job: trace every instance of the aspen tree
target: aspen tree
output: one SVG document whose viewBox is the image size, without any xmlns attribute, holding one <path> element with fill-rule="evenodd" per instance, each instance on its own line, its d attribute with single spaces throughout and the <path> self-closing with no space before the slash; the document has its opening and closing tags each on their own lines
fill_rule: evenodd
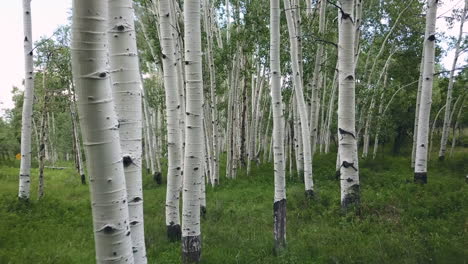
<svg viewBox="0 0 468 264">
<path fill-rule="evenodd" d="M 452 98 L 452 94 L 454 82 L 454 75 L 457 62 L 460 54 L 460 50 L 461 42 L 463 38 L 463 28 L 465 20 L 468 10 L 468 0 L 465 0 L 464 10 L 461 15 L 459 34 L 457 41 L 455 45 L 455 54 L 454 59 L 452 64 L 452 68 L 450 72 L 449 83 L 447 91 L 446 106 L 444 115 L 444 119 L 443 128 L 440 147 L 439 154 L 439 160 L 444 160 L 445 156 L 448 137 L 450 126 L 450 121 L 451 123 L 450 117 Z"/>
<path fill-rule="evenodd" d="M 135 263 L 143 264 L 147 263 L 144 234 L 143 203 L 142 178 L 142 103 L 141 94 L 142 89 L 139 66 L 138 53 L 136 42 L 136 35 L 134 23 L 134 13 L 131 0 L 108 0 L 108 6 L 109 10 L 108 17 L 108 36 L 110 73 L 114 103 L 119 125 L 120 144 L 121 146 L 127 192 L 132 244 Z"/>
<path fill-rule="evenodd" d="M 424 45 L 424 62 L 421 95 L 418 122 L 416 152 L 414 176 L 414 182 L 423 184 L 427 183 L 427 166 L 428 144 L 429 122 L 431 107 L 435 60 L 435 42 L 436 38 L 435 34 L 437 9 L 438 0 L 428 0 L 428 7 L 426 17 L 426 25 Z"/>
<path fill-rule="evenodd" d="M 21 154 L 19 180 L 19 189 L 18 198 L 26 200 L 30 198 L 30 185 L 31 177 L 30 179 L 31 167 L 31 143 L 33 106 L 34 96 L 34 84 L 33 61 L 32 30 L 31 7 L 31 0 L 23 0 L 23 23 L 24 37 L 23 44 L 24 42 L 25 75 L 24 84 L 25 88 L 22 111 L 21 136 Z"/>
<path fill-rule="evenodd" d="M 414 168 L 415 166 L 416 151 L 417 137 L 418 126 L 419 114 L 420 103 L 422 88 L 422 84 L 424 61 L 424 50 L 425 46 L 423 44 L 423 53 L 421 59 L 419 70 L 420 74 L 419 73 L 418 86 L 416 101 L 415 116 L 413 132 L 412 157 L 411 155 L 411 168 Z"/>
<path fill-rule="evenodd" d="M 368 154 L 370 141 L 370 128 L 374 111 L 375 103 L 375 98 L 380 89 L 380 82 L 383 77 L 386 73 L 390 63 L 392 57 L 397 50 L 395 48 L 388 57 L 382 70 L 375 86 L 372 92 L 370 105 L 368 109 L 365 125 L 364 130 L 363 141 L 363 147 L 362 158 L 366 158 Z"/>
<path fill-rule="evenodd" d="M 289 35 L 290 43 L 290 50 L 292 69 L 292 76 L 296 98 L 297 98 L 299 117 L 300 115 L 301 128 L 304 156 L 304 170 L 305 192 L 308 197 L 312 197 L 314 194 L 312 174 L 312 154 L 310 140 L 310 134 L 307 110 L 303 93 L 303 89 L 302 76 L 300 70 L 300 65 L 298 61 L 298 53 L 297 32 L 295 28 L 294 17 L 293 11 L 289 0 L 284 0 L 284 6 L 286 14 Z"/>
<path fill-rule="evenodd" d="M 354 205 L 358 206 L 360 198 L 358 164 L 358 159 L 355 124 L 355 96 L 354 43 L 355 39 L 354 36 L 355 32 L 353 14 L 354 0 L 339 0 L 340 6 L 338 12 L 338 25 L 339 29 L 338 52 L 338 80 L 339 84 L 338 103 L 338 129 L 340 172 L 341 194 L 341 207 L 346 211 L 349 207 Z"/>
<path fill-rule="evenodd" d="M 80 139 L 80 135 L 78 131 L 77 117 L 76 110 L 76 103 L 75 90 L 73 86 L 73 82 L 72 82 L 68 89 L 71 98 L 71 102 L 69 108 L 70 108 L 70 112 L 72 124 L 74 144 L 76 153 L 76 164 L 78 172 L 81 178 L 81 182 L 84 186 L 86 183 L 86 179 L 84 171 L 84 167 L 82 159 L 81 146 Z"/>
<path fill-rule="evenodd" d="M 211 25 L 214 23 L 210 15 L 212 10 L 209 0 L 204 0 L 204 14 L 205 30 L 207 38 L 207 62 L 209 70 L 210 90 L 210 97 L 211 123 L 212 144 L 212 156 L 210 160 L 212 168 L 213 181 L 212 184 L 216 186 L 219 182 L 219 169 L 218 138 L 218 118 L 217 105 L 216 84 L 215 65 L 213 55 L 213 38 L 212 34 Z"/>
<path fill-rule="evenodd" d="M 71 48 L 73 77 L 76 87 L 80 120 L 87 160 L 86 158 L 90 181 L 90 189 L 97 263 L 134 263 L 132 245 L 126 187 L 123 162 L 119 134 L 119 123 L 115 111 L 109 77 L 107 50 L 107 38 L 106 33 L 108 8 L 107 1 L 83 0 L 73 0 L 72 38 Z"/>
<path fill-rule="evenodd" d="M 41 199 L 44 195 L 44 178 L 45 156 L 46 151 L 45 147 L 47 144 L 48 139 L 46 131 L 47 131 L 48 122 L 47 121 L 49 116 L 48 113 L 48 103 L 49 99 L 47 86 L 46 84 L 47 68 L 47 64 L 49 59 L 48 57 L 44 68 L 42 72 L 42 86 L 44 94 L 43 99 L 42 106 L 41 123 L 39 135 L 40 146 L 39 153 L 39 174 L 38 195 L 38 199 Z"/>
<path fill-rule="evenodd" d="M 179 202 L 182 179 L 181 171 L 182 167 L 182 148 L 180 138 L 179 118 L 180 116 L 179 112 L 180 106 L 178 95 L 177 76 L 177 66 L 178 62 L 176 58 L 177 53 L 174 40 L 175 34 L 172 24 L 171 0 L 161 0 L 159 2 L 161 42 L 164 79 L 164 84 L 166 99 L 167 130 L 168 142 L 168 169 L 167 180 L 166 203 L 166 219 L 167 235 L 170 240 L 180 240 L 181 235 L 179 209 Z"/>
<path fill-rule="evenodd" d="M 182 258 L 184 263 L 200 262 L 201 252 L 200 208 L 200 187 L 202 179 L 203 165 L 204 160 L 203 153 L 203 93 L 202 64 L 200 12 L 200 0 L 194 0 L 192 1 L 184 1 L 184 19 L 185 63 L 186 95 L 188 100 L 186 102 L 185 140 L 186 144 L 184 158 L 183 198 L 182 219 Z"/>
<path fill-rule="evenodd" d="M 451 144 L 450 156 L 453 155 L 453 151 L 456 145 L 456 139 L 457 141 L 456 133 L 456 129 L 459 128 L 459 121 L 465 105 L 466 99 L 465 95 L 464 97 L 463 95 L 463 100 L 461 101 L 462 103 L 457 114 L 457 115 L 454 126 L 453 127 L 452 146 Z"/>
<path fill-rule="evenodd" d="M 310 116 L 311 120 L 310 119 L 311 129 L 310 127 L 312 149 L 312 153 L 314 153 L 317 142 L 318 120 L 319 105 L 320 95 L 319 97 L 320 89 L 320 85 L 321 67 L 324 61 L 326 61 L 323 56 L 324 48 L 322 43 L 320 43 L 317 48 L 313 75 L 311 97 L 312 99 Z M 327 3 L 326 0 L 320 0 L 319 25 L 319 29 L 318 33 L 321 38 L 325 32 L 326 12 L 326 7 Z"/>
<path fill-rule="evenodd" d="M 278 254 L 286 245 L 286 193 L 285 170 L 284 141 L 283 123 L 284 125 L 283 108 L 281 89 L 280 47 L 280 0 L 270 0 L 270 47 L 271 93 L 273 113 L 273 135 L 275 191 L 274 196 L 274 227 L 275 249 Z"/>
<path fill-rule="evenodd" d="M 437 123 L 438 118 L 443 109 L 446 108 L 446 105 L 445 105 L 440 108 L 435 117 L 432 124 L 432 129 L 430 129 L 429 138 L 429 143 L 428 156 L 428 160 L 430 160 L 430 154 L 432 151 L 432 142 L 433 136 Z"/>
</svg>

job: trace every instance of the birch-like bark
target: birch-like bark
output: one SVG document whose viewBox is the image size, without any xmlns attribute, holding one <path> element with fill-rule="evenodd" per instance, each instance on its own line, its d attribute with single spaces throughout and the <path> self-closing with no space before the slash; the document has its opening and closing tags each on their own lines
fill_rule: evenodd
<svg viewBox="0 0 468 264">
<path fill-rule="evenodd" d="M 419 71 L 420 72 L 418 82 L 418 87 L 416 101 L 415 118 L 414 122 L 413 135 L 412 153 L 411 160 L 411 168 L 415 168 L 416 148 L 417 140 L 419 113 L 421 96 L 422 88 L 422 84 L 424 65 L 424 50 L 425 46 L 423 46 L 423 53 L 421 59 Z"/>
<path fill-rule="evenodd" d="M 72 82 L 68 90 L 69 93 L 71 97 L 70 108 L 70 112 L 72 124 L 74 144 L 76 153 L 76 160 L 78 172 L 80 176 L 81 180 L 81 182 L 84 186 L 86 183 L 86 179 L 82 157 L 80 135 L 78 131 L 77 117 L 76 110 L 77 109 L 76 102 L 75 91 L 73 82 Z"/>
<path fill-rule="evenodd" d="M 147 105 L 147 101 L 145 98 L 145 94 L 144 89 L 142 90 L 143 96 L 143 100 L 142 105 L 143 103 L 143 108 L 144 116 L 143 116 L 145 124 L 145 143 L 147 146 L 149 160 L 146 162 L 150 164 L 150 171 L 154 178 L 155 175 L 154 154 L 152 146 L 153 146 L 151 132 L 152 128 L 150 125 L 150 117 L 149 110 Z"/>
<path fill-rule="evenodd" d="M 375 158 L 377 153 L 379 136 L 380 132 L 381 125 L 383 118 L 383 113 L 384 107 L 383 109 L 384 103 L 384 97 L 388 78 L 387 69 L 384 77 L 383 90 L 381 94 L 379 106 L 378 111 L 378 118 L 377 125 L 374 142 L 373 157 L 374 160 Z"/>
<path fill-rule="evenodd" d="M 49 114 L 47 104 L 48 106 L 48 91 L 46 83 L 47 69 L 47 63 L 42 73 L 42 86 L 44 94 L 43 99 L 41 122 L 39 137 L 40 142 L 39 157 L 39 171 L 38 194 L 38 200 L 44 196 L 44 177 L 45 157 L 46 151 L 45 147 L 47 144 L 48 139 L 47 135 Z"/>
<path fill-rule="evenodd" d="M 106 31 L 108 27 L 107 19 L 108 9 L 107 1 L 81 0 L 73 0 L 72 41 L 71 46 L 73 78 L 76 85 L 80 122 L 86 154 L 89 176 L 96 254 L 96 263 L 134 263 L 132 246 L 125 177 L 119 133 L 119 125 L 112 97 L 112 91 L 109 76 Z"/>
<path fill-rule="evenodd" d="M 383 76 L 387 73 L 390 62 L 393 55 L 396 51 L 396 48 L 388 57 L 383 68 L 375 86 L 373 89 L 371 99 L 370 105 L 368 110 L 366 119 L 363 140 L 363 147 L 362 158 L 366 158 L 368 154 L 370 141 L 370 127 L 371 127 L 374 110 L 375 104 L 375 97 L 379 91 L 380 89 L 380 82 Z"/>
<path fill-rule="evenodd" d="M 292 77 L 296 96 L 298 104 L 298 108 L 301 124 L 301 131 L 303 144 L 304 158 L 304 171 L 305 191 L 307 197 L 312 197 L 314 194 L 312 174 L 312 154 L 310 140 L 310 134 L 307 110 L 304 97 L 303 90 L 302 76 L 300 73 L 300 65 L 298 61 L 298 53 L 297 49 L 298 45 L 297 40 L 297 32 L 295 28 L 294 17 L 293 12 L 297 12 L 291 9 L 291 5 L 289 0 L 284 0 L 284 6 L 286 14 L 290 43 L 290 52 L 293 75 Z"/>
<path fill-rule="evenodd" d="M 312 149 L 312 153 L 314 153 L 316 148 L 318 131 L 318 117 L 320 96 L 319 95 L 320 91 L 321 75 L 321 67 L 323 63 L 326 59 L 324 60 L 323 56 L 324 48 L 322 43 L 318 43 L 315 61 L 312 84 L 311 98 L 312 98 L 310 117 L 310 128 Z M 326 0 L 320 0 L 319 25 L 318 35 L 322 38 L 325 31 L 326 15 L 326 8 L 327 4 Z"/>
<path fill-rule="evenodd" d="M 22 112 L 21 135 L 21 154 L 19 180 L 19 189 L 18 198 L 26 200 L 30 198 L 30 189 L 31 157 L 31 127 L 33 111 L 34 91 L 33 57 L 32 36 L 31 2 L 31 0 L 23 0 L 23 21 L 24 37 L 23 44 L 24 42 L 25 75 L 24 84 L 25 88 L 24 95 Z"/>
<path fill-rule="evenodd" d="M 468 10 L 468 0 L 465 0 L 465 4 L 464 9 L 462 13 L 460 24 L 459 34 L 458 39 L 455 46 L 455 54 L 450 73 L 449 82 L 447 91 L 446 106 L 445 110 L 443 128 L 440 147 L 439 154 L 439 160 L 444 160 L 445 158 L 446 148 L 450 126 L 451 121 L 450 117 L 452 98 L 452 94 L 454 82 L 454 75 L 457 62 L 460 54 L 460 50 L 461 42 L 463 38 L 463 28 L 465 20 Z"/>
<path fill-rule="evenodd" d="M 120 142 L 124 168 L 130 222 L 131 236 L 133 249 L 134 263 L 143 264 L 147 263 L 144 233 L 142 174 L 142 97 L 141 93 L 142 89 L 139 66 L 138 53 L 136 42 L 136 35 L 134 23 L 134 13 L 131 0 L 108 0 L 108 6 L 109 10 L 108 17 L 108 36 L 110 73 L 112 88 L 112 94 L 119 125 Z"/>
<path fill-rule="evenodd" d="M 339 37 L 338 46 L 338 73 L 339 88 L 338 103 L 338 132 L 340 168 L 341 198 L 341 207 L 345 211 L 352 206 L 359 206 L 360 196 L 360 191 L 358 167 L 358 158 L 355 125 L 355 86 L 354 53 L 354 38 L 355 30 L 353 22 L 353 16 L 354 0 L 339 0 L 341 8 L 338 12 Z"/>
<path fill-rule="evenodd" d="M 275 249 L 278 254 L 286 245 L 286 193 L 285 170 L 284 141 L 284 134 L 283 130 L 284 124 L 283 107 L 281 91 L 281 79 L 280 56 L 280 0 L 270 0 L 270 47 L 271 93 L 273 113 L 273 127 L 274 171 L 275 186 L 274 193 L 274 227 Z"/>
<path fill-rule="evenodd" d="M 336 63 L 333 80 L 332 85 L 332 91 L 330 96 L 329 105 L 328 109 L 326 126 L 325 141 L 325 153 L 329 152 L 330 140 L 331 130 L 330 132 L 330 127 L 333 122 L 333 118 L 335 115 L 335 105 L 336 92 L 338 84 L 337 80 L 338 76 L 337 70 L 338 68 L 338 60 Z"/>
<path fill-rule="evenodd" d="M 454 155 L 453 154 L 454 149 L 456 145 L 456 139 L 457 141 L 456 133 L 456 129 L 457 129 L 459 125 L 459 121 L 461 116 L 461 113 L 463 113 L 463 109 L 465 105 L 466 100 L 466 96 L 463 100 L 458 112 L 455 123 L 453 127 L 452 146 L 451 144 L 450 156 Z"/>
<path fill-rule="evenodd" d="M 186 106 L 186 131 L 185 129 L 186 140 L 184 168 L 183 191 L 182 226 L 182 258 L 184 263 L 200 262 L 201 253 L 200 207 L 200 187 L 202 179 L 203 165 L 204 160 L 203 153 L 203 97 L 202 63 L 200 13 L 200 0 L 194 0 L 192 1 L 184 1 L 184 19 L 185 61 L 186 93 L 187 97 Z"/>
<path fill-rule="evenodd" d="M 429 123 L 432 99 L 432 91 L 434 74 L 435 58 L 436 23 L 437 7 L 438 0 L 428 0 L 428 7 L 426 17 L 426 25 L 424 45 L 424 66 L 422 83 L 422 87 L 419 112 L 415 163 L 414 178 L 414 182 L 423 184 L 427 183 L 427 165 L 428 145 Z"/>
<path fill-rule="evenodd" d="M 433 136 L 436 126 L 438 118 L 443 109 L 447 106 L 445 105 L 440 108 L 435 117 L 432 126 L 432 128 L 429 135 L 429 145 L 428 156 L 428 160 L 430 160 L 430 155 L 432 151 L 432 142 Z"/>
<path fill-rule="evenodd" d="M 295 148 L 296 170 L 297 174 L 301 177 L 303 177 L 304 169 L 304 157 L 302 140 L 301 125 L 299 115 L 297 109 L 297 100 L 294 94 L 291 99 L 292 103 L 293 115 L 292 119 L 293 119 L 293 128 L 294 133 L 293 142 Z"/>
<path fill-rule="evenodd" d="M 210 99 L 211 121 L 211 133 L 213 137 L 212 142 L 212 148 L 211 148 L 213 156 L 210 159 L 212 166 L 212 170 L 213 180 L 212 184 L 216 186 L 219 182 L 219 166 L 218 162 L 219 158 L 218 150 L 218 118 L 217 107 L 216 84 L 215 65 L 213 55 L 213 38 L 212 34 L 211 25 L 214 23 L 211 19 L 210 13 L 211 9 L 210 2 L 209 0 L 204 0 L 204 13 L 205 29 L 207 37 L 207 58 L 209 71 L 210 83 Z"/>
<path fill-rule="evenodd" d="M 171 241 L 180 240 L 181 234 L 179 210 L 179 202 L 182 178 L 181 172 L 182 164 L 182 148 L 180 139 L 179 116 L 180 104 L 178 98 L 177 73 L 177 66 L 178 62 L 176 57 L 177 53 L 175 46 L 173 25 L 172 24 L 171 0 L 160 0 L 159 2 L 161 42 L 165 92 L 166 98 L 167 131 L 168 141 L 168 163 L 166 201 L 166 218 L 167 236 Z"/>
</svg>

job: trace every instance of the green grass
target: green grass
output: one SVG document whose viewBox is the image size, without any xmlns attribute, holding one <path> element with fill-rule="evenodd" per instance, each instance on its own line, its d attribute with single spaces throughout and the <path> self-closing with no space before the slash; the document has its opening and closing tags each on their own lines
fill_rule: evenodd
<svg viewBox="0 0 468 264">
<path fill-rule="evenodd" d="M 304 196 L 304 187 L 301 179 L 288 175 L 287 250 L 279 257 L 273 255 L 273 223 L 272 219 L 273 181 L 272 164 L 267 164 L 254 168 L 251 178 L 242 173 L 237 180 L 221 179 L 221 186 L 215 189 L 207 187 L 207 214 L 202 223 L 203 248 L 202 263 L 224 264 L 233 263 L 466 263 L 468 258 L 467 241 L 468 193 L 465 177 L 468 173 L 468 156 L 462 153 L 441 163 L 433 159 L 429 172 L 428 184 L 424 186 L 412 184 L 412 174 L 407 158 L 387 156 L 377 160 L 360 161 L 362 200 L 361 214 L 341 215 L 339 204 L 339 182 L 334 178 L 335 154 L 316 155 L 314 167 L 315 184 L 318 194 L 315 200 L 307 201 Z M 46 170 L 46 194 L 43 200 L 37 202 L 37 170 L 33 170 L 32 198 L 28 204 L 16 199 L 18 163 L 0 164 L 0 263 L 94 263 L 94 247 L 88 187 L 80 184 L 79 177 L 72 168 L 64 170 Z M 148 175 L 144 175 L 144 185 L 146 244 L 150 263 L 180 263 L 180 243 L 168 243 L 165 236 L 164 205 L 165 186 L 157 186 Z"/>
</svg>

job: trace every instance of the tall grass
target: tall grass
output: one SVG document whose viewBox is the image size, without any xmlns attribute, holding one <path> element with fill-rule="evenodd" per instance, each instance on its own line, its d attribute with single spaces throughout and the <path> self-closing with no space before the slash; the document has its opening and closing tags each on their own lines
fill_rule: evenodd
<svg viewBox="0 0 468 264">
<path fill-rule="evenodd" d="M 214 189 L 207 186 L 207 215 L 202 221 L 203 250 L 202 257 L 203 263 L 223 264 L 234 263 L 464 263 L 468 259 L 466 225 L 468 213 L 468 193 L 465 177 L 468 173 L 468 156 L 462 153 L 441 163 L 435 160 L 431 162 L 427 186 L 412 184 L 413 174 L 407 158 L 388 156 L 361 161 L 360 167 L 362 198 L 360 214 L 342 215 L 339 206 L 339 183 L 335 178 L 335 154 L 316 155 L 314 162 L 314 174 L 317 198 L 309 202 L 304 196 L 304 186 L 301 179 L 294 175 L 288 175 L 287 186 L 287 250 L 280 256 L 273 256 L 273 169 L 270 163 L 253 168 L 251 177 L 242 171 L 236 180 L 221 179 L 221 185 Z M 28 203 L 17 201 L 18 163 L 0 164 L 0 263 L 94 263 L 94 245 L 88 187 L 80 184 L 80 179 L 70 164 L 64 165 L 71 167 L 64 170 L 46 170 L 45 199 L 37 201 L 37 170 L 33 170 L 32 198 Z M 146 240 L 149 263 L 180 263 L 180 243 L 168 243 L 165 236 L 164 208 L 165 186 L 156 186 L 150 175 L 144 175 L 145 226 Z M 221 174 L 225 171 L 222 163 Z"/>
</svg>

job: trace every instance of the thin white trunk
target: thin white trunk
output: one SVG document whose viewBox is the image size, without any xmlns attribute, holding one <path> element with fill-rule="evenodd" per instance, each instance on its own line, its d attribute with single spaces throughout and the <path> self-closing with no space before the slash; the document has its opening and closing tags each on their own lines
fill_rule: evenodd
<svg viewBox="0 0 468 264">
<path fill-rule="evenodd" d="M 457 129 L 459 125 L 459 121 L 461 116 L 461 113 L 463 113 L 463 109 L 465 105 L 466 99 L 466 97 L 462 102 L 462 103 L 459 109 L 455 123 L 453 127 L 452 146 L 451 144 L 450 156 L 454 155 L 453 154 L 454 149 L 456 145 L 456 129 Z"/>
<path fill-rule="evenodd" d="M 182 155 L 181 134 L 179 118 L 180 118 L 180 105 L 178 93 L 177 77 L 178 75 L 177 66 L 179 61 L 177 59 L 177 52 L 174 37 L 176 33 L 171 25 L 173 12 L 171 12 L 171 0 L 161 0 L 159 2 L 161 42 L 164 79 L 164 84 L 166 99 L 167 130 L 168 142 L 168 168 L 167 172 L 166 211 L 166 218 L 167 236 L 171 241 L 180 240 L 181 234 L 179 207 L 179 203 L 182 180 L 181 169 L 182 171 Z"/>
<path fill-rule="evenodd" d="M 109 60 L 113 99 L 119 123 L 119 131 L 128 201 L 129 217 L 133 250 L 134 262 L 138 264 L 143 264 L 147 263 L 144 232 L 142 176 L 142 97 L 141 93 L 142 89 L 139 66 L 138 53 L 136 42 L 136 35 L 134 23 L 134 13 L 131 0 L 108 0 L 108 26 Z"/>
<path fill-rule="evenodd" d="M 384 75 L 386 79 L 386 76 L 391 59 L 393 55 L 396 51 L 396 48 L 388 57 L 383 68 L 375 86 L 373 89 L 371 99 L 370 105 L 367 113 L 367 117 L 366 119 L 363 140 L 363 147 L 362 158 L 366 158 L 368 154 L 370 142 L 370 127 L 371 127 L 374 110 L 375 104 L 375 97 L 378 93 L 380 89 L 380 81 Z"/>
<path fill-rule="evenodd" d="M 419 71 L 420 72 L 418 82 L 418 87 L 416 101 L 415 118 L 413 132 L 412 157 L 411 155 L 411 168 L 415 167 L 416 150 L 417 136 L 418 126 L 419 112 L 421 96 L 422 88 L 422 84 L 424 61 L 424 45 L 423 47 L 423 53 L 421 59 Z"/>
<path fill-rule="evenodd" d="M 452 93 L 454 82 L 454 75 L 457 62 L 460 54 L 460 50 L 461 42 L 463 38 L 463 28 L 465 20 L 468 10 L 468 0 L 465 0 L 465 4 L 463 12 L 461 16 L 460 26 L 458 39 L 455 46 L 455 54 L 454 59 L 452 64 L 452 68 L 450 72 L 449 83 L 447 91 L 446 106 L 444 117 L 443 129 L 442 134 L 440 147 L 439 154 L 439 160 L 443 160 L 445 157 L 447 141 L 451 122 L 450 117 L 452 98 Z"/>
<path fill-rule="evenodd" d="M 150 164 L 151 173 L 154 177 L 155 172 L 154 157 L 152 138 L 151 133 L 150 118 L 149 110 L 147 105 L 147 101 L 144 96 L 144 89 L 143 91 L 143 108 L 144 116 L 143 116 L 145 123 L 145 145 L 147 145 L 148 154 L 149 158 L 150 159 L 146 161 Z"/>
<path fill-rule="evenodd" d="M 339 38 L 338 45 L 338 73 L 339 88 L 338 103 L 338 131 L 340 166 L 341 200 L 341 206 L 345 211 L 351 206 L 359 206 L 360 196 L 360 191 L 358 167 L 358 158 L 355 125 L 355 85 L 354 52 L 354 40 L 355 29 L 353 23 L 353 14 L 354 0 L 340 0 L 341 10 L 338 11 Z"/>
<path fill-rule="evenodd" d="M 96 263 L 134 263 L 132 246 L 126 186 L 119 132 L 119 124 L 115 110 L 112 94 L 108 64 L 107 50 L 103 47 L 107 46 L 106 31 L 108 27 L 107 19 L 108 9 L 107 1 L 81 0 L 73 0 L 72 40 L 71 47 L 73 76 L 77 94 L 80 122 L 86 154 L 87 165 L 90 181 L 91 203 L 93 219 L 96 254 Z"/>
<path fill-rule="evenodd" d="M 312 153 L 314 153 L 316 148 L 318 131 L 318 117 L 320 97 L 319 93 L 320 93 L 321 76 L 322 76 L 321 72 L 322 64 L 326 61 L 326 57 L 323 56 L 324 48 L 322 43 L 318 43 L 317 52 L 316 51 L 314 70 L 313 75 L 311 95 L 312 100 L 311 104 L 310 121 L 310 128 L 312 149 Z M 318 35 L 322 38 L 325 32 L 326 14 L 326 8 L 327 4 L 326 0 L 320 0 L 319 25 Z"/>
<path fill-rule="evenodd" d="M 331 130 L 330 132 L 330 127 L 333 122 L 333 117 L 336 115 L 334 103 L 335 104 L 336 91 L 338 86 L 337 78 L 338 78 L 337 68 L 338 70 L 338 60 L 336 63 L 332 85 L 332 90 L 330 98 L 329 103 L 327 118 L 326 130 L 325 141 L 325 153 L 329 152 L 330 140 Z"/>
<path fill-rule="evenodd" d="M 424 66 L 422 83 L 422 87 L 418 120 L 418 125 L 416 151 L 414 181 L 418 183 L 427 183 L 427 166 L 428 144 L 429 122 L 432 99 L 432 91 L 434 74 L 435 58 L 436 23 L 437 7 L 438 0 L 428 0 L 428 7 L 426 15 L 426 25 L 424 45 Z"/>
<path fill-rule="evenodd" d="M 33 56 L 32 28 L 31 9 L 31 0 L 23 0 L 23 15 L 24 43 L 25 75 L 24 84 L 25 88 L 24 95 L 22 112 L 21 135 L 21 155 L 19 179 L 19 189 L 18 198 L 27 200 L 30 196 L 30 188 L 31 158 L 31 127 L 33 111 L 34 91 Z"/>
<path fill-rule="evenodd" d="M 430 156 L 432 149 L 432 142 L 433 136 L 436 126 L 438 118 L 443 109 L 446 108 L 446 105 L 445 105 L 440 108 L 435 117 L 433 122 L 431 132 L 430 130 L 429 141 L 428 159 L 429 160 L 430 160 Z"/>
<path fill-rule="evenodd" d="M 301 131 L 303 143 L 304 157 L 304 170 L 305 192 L 308 197 L 312 197 L 314 192 L 312 174 L 312 154 L 310 140 L 310 134 L 307 110 L 303 93 L 303 88 L 302 77 L 300 71 L 300 65 L 298 61 L 298 53 L 297 32 L 295 28 L 295 24 L 293 18 L 295 17 L 293 13 L 298 11 L 293 11 L 289 0 L 284 0 L 284 6 L 286 14 L 290 43 L 290 52 L 292 68 L 292 75 L 296 97 L 298 104 L 298 110 L 301 122 Z"/>
<path fill-rule="evenodd" d="M 195 0 L 191 1 L 184 1 L 184 24 L 185 54 L 185 66 L 186 92 L 187 96 L 186 107 L 186 128 L 185 133 L 186 139 L 186 143 L 184 159 L 183 199 L 182 218 L 182 258 L 184 263 L 200 262 L 201 252 L 200 208 L 200 187 L 202 179 L 203 165 L 204 160 L 203 153 L 203 96 L 202 55 L 201 45 L 200 6 L 200 0 Z"/>
<path fill-rule="evenodd" d="M 284 134 L 283 129 L 284 125 L 283 106 L 281 91 L 281 79 L 280 56 L 280 0 L 270 0 L 270 47 L 271 93 L 273 112 L 273 126 L 274 172 L 274 227 L 275 249 L 277 252 L 282 250 L 286 245 L 286 192 L 285 169 L 284 142 Z"/>
<path fill-rule="evenodd" d="M 212 152 L 213 156 L 211 160 L 212 165 L 213 185 L 217 185 L 219 181 L 219 168 L 218 139 L 218 120 L 217 105 L 216 84 L 215 65 L 213 55 L 213 38 L 212 34 L 211 25 L 214 23 L 211 19 L 210 12 L 211 8 L 210 4 L 210 0 L 204 0 L 205 5 L 204 12 L 205 29 L 207 36 L 207 61 L 209 70 L 210 78 L 210 99 L 211 125 L 210 127 L 212 136 Z"/>
</svg>

